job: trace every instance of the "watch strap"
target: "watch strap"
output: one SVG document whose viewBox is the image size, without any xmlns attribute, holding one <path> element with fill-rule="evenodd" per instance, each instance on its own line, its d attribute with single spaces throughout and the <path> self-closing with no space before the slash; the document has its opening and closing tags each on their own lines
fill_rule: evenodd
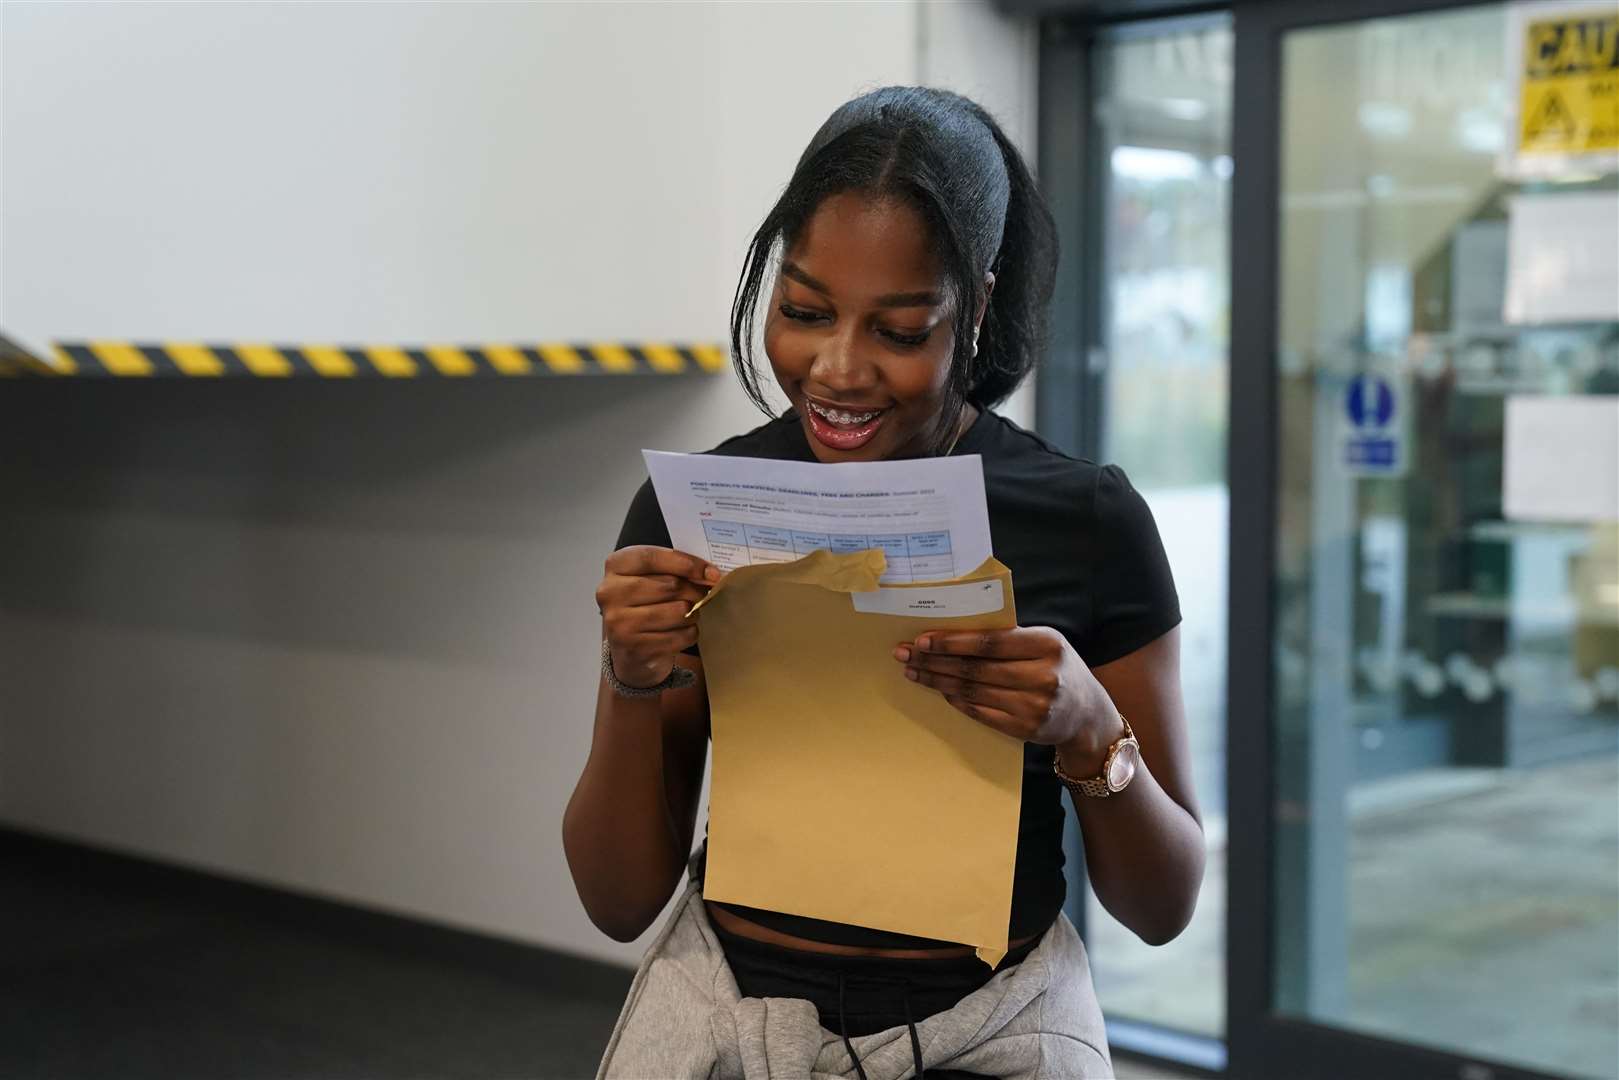
<svg viewBox="0 0 1619 1080">
<path fill-rule="evenodd" d="M 1114 794 L 1103 779 L 1094 778 L 1082 780 L 1077 780 L 1069 777 L 1061 771 L 1059 766 L 1056 770 L 1059 777 L 1072 793 L 1089 797 L 1102 798 L 1109 797 Z"/>
<path fill-rule="evenodd" d="M 1054 754 L 1052 766 L 1056 777 L 1075 795 L 1096 798 L 1106 798 L 1116 794 L 1107 782 L 1107 773 L 1116 753 L 1123 744 L 1137 742 L 1127 719 L 1120 713 L 1119 718 L 1126 732 L 1110 746 L 1104 760 L 1101 772 L 1097 776 L 1086 778 L 1076 778 L 1066 773 L 1061 767 L 1059 758 Z"/>
</svg>

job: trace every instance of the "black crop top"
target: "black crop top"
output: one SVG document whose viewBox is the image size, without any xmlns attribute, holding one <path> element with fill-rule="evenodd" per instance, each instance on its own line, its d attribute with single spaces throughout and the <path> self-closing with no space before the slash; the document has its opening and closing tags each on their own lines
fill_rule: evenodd
<svg viewBox="0 0 1619 1080">
<path fill-rule="evenodd" d="M 1057 628 L 1091 668 L 1116 660 L 1162 635 L 1180 622 L 1178 599 L 1167 558 L 1150 509 L 1120 468 L 1071 457 L 997 414 L 985 410 L 959 441 L 952 453 L 982 455 L 993 552 L 1011 571 L 1020 625 Z M 1045 930 L 1061 908 L 1066 892 L 1062 838 L 1066 809 L 1060 783 L 1052 772 L 1053 748 L 1027 743 L 1009 935 L 1012 940 Z M 873 948 L 913 948 L 951 944 L 901 934 L 724 903 L 744 918 L 806 939 Z M 798 418 L 791 412 L 750 432 L 727 440 L 708 452 L 722 455 L 815 461 Z M 649 481 L 635 495 L 615 546 L 672 544 Z"/>
</svg>

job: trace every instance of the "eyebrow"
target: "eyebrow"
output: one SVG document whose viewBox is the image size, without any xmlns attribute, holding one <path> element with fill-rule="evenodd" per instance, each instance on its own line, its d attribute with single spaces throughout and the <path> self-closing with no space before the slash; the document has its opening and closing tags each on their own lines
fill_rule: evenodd
<svg viewBox="0 0 1619 1080">
<path fill-rule="evenodd" d="M 921 291 L 889 294 L 876 298 L 875 305 L 879 307 L 900 307 L 937 306 L 941 301 L 940 293 L 930 291 Z M 784 261 L 781 268 L 782 274 L 824 295 L 831 296 L 831 290 L 792 261 Z"/>
</svg>

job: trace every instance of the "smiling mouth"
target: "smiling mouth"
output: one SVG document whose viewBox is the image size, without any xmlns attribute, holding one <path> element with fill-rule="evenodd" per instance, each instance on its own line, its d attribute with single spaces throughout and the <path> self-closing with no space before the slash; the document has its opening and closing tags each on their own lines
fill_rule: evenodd
<svg viewBox="0 0 1619 1080">
<path fill-rule="evenodd" d="M 808 407 L 823 418 L 840 427 L 855 427 L 870 421 L 885 411 L 881 409 L 858 412 L 847 411 L 823 406 L 813 401 L 805 400 Z"/>
<path fill-rule="evenodd" d="M 806 398 L 805 416 L 812 433 L 818 441 L 833 449 L 845 451 L 856 449 L 870 441 L 881 427 L 888 412 L 888 408 L 860 411 L 848 410 L 822 405 Z"/>
</svg>

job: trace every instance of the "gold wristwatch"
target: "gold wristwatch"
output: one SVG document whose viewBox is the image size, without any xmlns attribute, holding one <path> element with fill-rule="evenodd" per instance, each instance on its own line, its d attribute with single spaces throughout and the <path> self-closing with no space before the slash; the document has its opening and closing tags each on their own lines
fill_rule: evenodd
<svg viewBox="0 0 1619 1080">
<path fill-rule="evenodd" d="M 1086 779 L 1074 778 L 1064 772 L 1057 757 L 1053 761 L 1053 771 L 1075 797 L 1082 796 L 1105 798 L 1121 792 L 1133 779 L 1140 761 L 1139 744 L 1127 720 L 1120 713 L 1119 718 L 1125 729 L 1125 734 L 1111 745 L 1099 775 Z"/>
</svg>

